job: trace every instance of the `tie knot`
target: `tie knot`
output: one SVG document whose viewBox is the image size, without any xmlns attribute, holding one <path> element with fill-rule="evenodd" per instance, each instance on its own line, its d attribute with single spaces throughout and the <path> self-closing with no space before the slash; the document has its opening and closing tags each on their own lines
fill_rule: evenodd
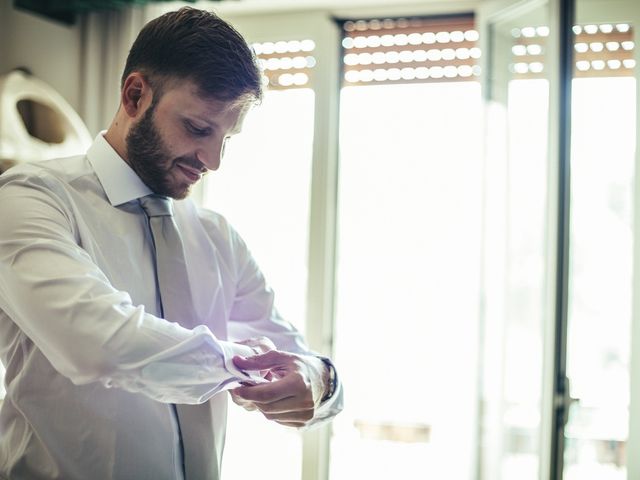
<svg viewBox="0 0 640 480">
<path fill-rule="evenodd" d="M 152 194 L 139 199 L 141 205 L 148 217 L 167 216 L 173 216 L 173 206 L 170 198 L 160 195 Z"/>
</svg>

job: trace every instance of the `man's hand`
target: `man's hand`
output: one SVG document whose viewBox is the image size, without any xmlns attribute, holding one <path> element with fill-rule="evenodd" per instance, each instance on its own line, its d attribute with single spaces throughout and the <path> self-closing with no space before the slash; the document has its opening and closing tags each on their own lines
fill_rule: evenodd
<svg viewBox="0 0 640 480">
<path fill-rule="evenodd" d="M 253 350 L 256 355 L 262 354 L 272 350 L 276 350 L 275 344 L 267 337 L 262 336 L 260 337 L 254 337 L 244 340 L 236 342 L 236 343 L 248 346 Z M 231 391 L 230 393 L 233 401 L 240 406 L 249 411 L 256 410 L 256 406 L 251 402 L 237 396 Z M 259 372 L 266 380 L 272 380 L 272 376 L 269 370 L 261 371 Z"/>
<path fill-rule="evenodd" d="M 271 382 L 255 385 L 247 385 L 235 388 L 231 392 L 233 399 L 237 403 L 250 410 L 257 409 L 261 411 L 266 418 L 286 426 L 301 427 L 314 417 L 315 411 L 328 388 L 328 371 L 323 361 L 316 357 L 308 355 L 301 355 L 274 350 L 250 358 L 234 357 L 235 366 L 243 370 L 261 371 L 268 370 L 272 380 Z M 247 401 L 251 408 L 247 408 Z"/>
</svg>

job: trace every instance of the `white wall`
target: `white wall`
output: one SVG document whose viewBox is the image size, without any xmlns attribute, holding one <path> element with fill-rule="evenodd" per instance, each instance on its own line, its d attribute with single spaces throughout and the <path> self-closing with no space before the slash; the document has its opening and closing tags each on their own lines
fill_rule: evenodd
<svg viewBox="0 0 640 480">
<path fill-rule="evenodd" d="M 14 8 L 11 0 L 0 0 L 0 76 L 18 67 L 26 67 L 36 76 L 52 86 L 67 100 L 76 111 L 80 111 L 81 89 L 80 81 L 81 53 L 81 29 L 79 23 L 72 26 L 63 25 Z M 5 393 L 2 384 L 4 371 L 0 363 L 0 404 Z"/>
<path fill-rule="evenodd" d="M 76 111 L 80 111 L 81 91 L 81 28 L 79 22 L 71 26 L 66 25 L 14 8 L 12 0 L 0 0 L 0 76 L 17 67 L 25 66 L 35 75 L 56 89 L 71 105 Z"/>
</svg>

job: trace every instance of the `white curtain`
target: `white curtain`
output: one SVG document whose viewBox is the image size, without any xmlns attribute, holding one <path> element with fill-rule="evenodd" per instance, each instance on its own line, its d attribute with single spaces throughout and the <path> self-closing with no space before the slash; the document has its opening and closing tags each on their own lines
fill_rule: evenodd
<svg viewBox="0 0 640 480">
<path fill-rule="evenodd" d="M 119 105 L 120 91 L 120 79 L 130 47 L 141 29 L 147 22 L 165 12 L 167 7 L 149 5 L 144 7 L 128 8 L 112 12 L 100 12 L 88 14 L 83 18 L 82 33 L 82 43 L 81 82 L 82 88 L 80 113 L 92 135 L 108 127 Z"/>
</svg>

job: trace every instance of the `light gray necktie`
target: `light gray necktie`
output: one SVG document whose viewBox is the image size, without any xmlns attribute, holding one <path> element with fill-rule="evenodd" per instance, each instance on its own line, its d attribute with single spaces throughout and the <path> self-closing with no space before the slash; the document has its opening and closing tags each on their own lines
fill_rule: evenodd
<svg viewBox="0 0 640 480">
<path fill-rule="evenodd" d="M 148 218 L 155 247 L 156 274 L 163 318 L 177 322 L 188 328 L 194 328 L 199 322 L 195 313 L 187 271 L 184 248 L 181 236 L 173 217 L 173 204 L 170 198 L 154 194 L 138 199 Z M 186 480 L 218 477 L 218 467 L 215 456 L 211 454 L 215 441 L 213 433 L 212 407 L 226 409 L 226 403 L 218 399 L 215 406 L 211 401 L 198 405 L 173 405 L 179 424 L 182 449 L 183 469 Z"/>
<path fill-rule="evenodd" d="M 187 270 L 183 243 L 173 216 L 173 204 L 170 198 L 155 194 L 140 198 L 140 203 L 148 217 L 155 247 L 156 272 L 162 309 L 162 317 L 173 322 L 177 322 L 188 328 L 194 328 L 198 322 L 195 314 Z"/>
</svg>

